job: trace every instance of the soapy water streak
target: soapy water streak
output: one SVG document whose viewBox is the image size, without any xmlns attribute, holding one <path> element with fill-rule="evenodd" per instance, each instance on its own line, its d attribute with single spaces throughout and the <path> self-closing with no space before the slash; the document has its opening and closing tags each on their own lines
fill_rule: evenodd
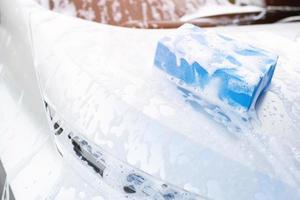
<svg viewBox="0 0 300 200">
<path fill-rule="evenodd" d="M 85 138 L 72 127 L 67 124 L 45 101 L 45 107 L 48 115 L 49 123 L 54 133 L 56 142 L 58 149 L 62 156 L 65 154 L 72 154 L 80 162 L 87 167 L 87 170 L 92 170 L 100 180 L 104 182 L 111 187 L 122 194 L 127 198 L 132 199 L 143 199 L 166 200 L 186 200 L 209 199 L 207 198 L 187 191 L 155 178 L 128 164 L 115 158 L 101 148 Z"/>
<path fill-rule="evenodd" d="M 10 193 L 10 186 L 7 178 L 6 177 L 2 192 L 2 195 L 1 200 L 8 200 L 13 199 L 15 198 L 11 198 Z"/>
</svg>

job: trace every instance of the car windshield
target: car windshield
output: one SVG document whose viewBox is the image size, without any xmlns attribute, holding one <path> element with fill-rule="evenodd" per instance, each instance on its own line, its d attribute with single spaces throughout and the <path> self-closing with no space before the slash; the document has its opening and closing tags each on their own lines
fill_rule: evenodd
<svg viewBox="0 0 300 200">
<path fill-rule="evenodd" d="M 288 17 L 300 15 L 300 2 L 290 0 L 286 1 L 280 0 L 195 0 L 141 0 L 137 1 L 131 0 L 36 0 L 45 7 L 60 13 L 79 17 L 84 19 L 107 24 L 129 27 L 146 28 L 175 28 L 186 22 L 192 23 L 204 27 L 226 25 L 263 24 L 261 23 L 273 23 Z"/>
</svg>

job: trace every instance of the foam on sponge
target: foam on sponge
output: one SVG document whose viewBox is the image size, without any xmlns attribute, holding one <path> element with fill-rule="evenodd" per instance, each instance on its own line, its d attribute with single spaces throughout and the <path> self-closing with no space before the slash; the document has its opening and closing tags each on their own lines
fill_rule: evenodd
<svg viewBox="0 0 300 200">
<path fill-rule="evenodd" d="M 190 24 L 185 24 L 169 35 L 159 40 L 156 51 L 154 64 L 159 68 L 171 76 L 181 81 L 188 86 L 196 89 L 202 96 L 205 100 L 213 104 L 220 102 L 224 103 L 235 109 L 247 111 L 255 106 L 257 99 L 262 92 L 266 91 L 271 81 L 277 61 L 277 56 L 269 52 L 238 41 L 214 32 L 205 30 Z"/>
</svg>

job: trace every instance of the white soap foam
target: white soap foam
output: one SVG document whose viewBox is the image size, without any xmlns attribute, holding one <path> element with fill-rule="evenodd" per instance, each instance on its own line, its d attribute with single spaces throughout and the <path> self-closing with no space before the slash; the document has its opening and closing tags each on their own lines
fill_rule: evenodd
<svg viewBox="0 0 300 200">
<path fill-rule="evenodd" d="M 260 52 L 257 56 L 243 56 L 238 54 L 237 51 L 246 50 L 244 49 L 257 50 L 249 45 L 232 40 L 227 42 L 226 39 L 222 39 L 215 31 L 210 31 L 202 30 L 190 24 L 184 24 L 182 27 L 165 37 L 162 41 L 175 55 L 178 61 L 181 59 L 185 59 L 189 64 L 198 63 L 211 75 L 218 69 L 232 69 L 236 70 L 236 74 L 243 78 L 250 86 L 255 86 L 258 82 L 263 73 L 268 66 L 262 68 L 265 64 L 267 56 L 272 56 L 273 60 L 277 57 L 262 50 Z M 230 56 L 238 62 L 238 64 L 230 62 L 226 58 Z M 195 35 L 199 40 L 194 37 Z"/>
</svg>

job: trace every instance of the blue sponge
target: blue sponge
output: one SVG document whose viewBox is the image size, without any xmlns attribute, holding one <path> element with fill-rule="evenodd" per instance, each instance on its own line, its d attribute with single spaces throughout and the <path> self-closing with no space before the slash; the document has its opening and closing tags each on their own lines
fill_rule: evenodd
<svg viewBox="0 0 300 200">
<path fill-rule="evenodd" d="M 184 83 L 186 85 L 196 89 L 202 97 L 213 104 L 222 102 L 236 109 L 247 111 L 255 106 L 256 101 L 260 94 L 267 89 L 271 81 L 274 72 L 278 57 L 274 54 L 216 33 L 212 31 L 207 31 L 190 24 L 185 24 L 169 35 L 161 39 L 158 43 L 155 56 L 155 65 L 168 74 Z"/>
</svg>

